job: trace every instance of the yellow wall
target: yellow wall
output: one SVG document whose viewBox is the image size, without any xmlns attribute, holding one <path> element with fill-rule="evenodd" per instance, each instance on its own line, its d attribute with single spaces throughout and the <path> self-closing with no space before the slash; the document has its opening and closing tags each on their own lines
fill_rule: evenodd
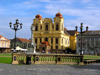
<svg viewBox="0 0 100 75">
<path fill-rule="evenodd" d="M 75 36 L 70 36 L 70 47 L 72 50 L 76 50 L 76 36 L 74 35 Z"/>
<path fill-rule="evenodd" d="M 43 43 L 44 40 L 45 41 L 46 36 L 48 38 L 48 42 L 50 45 L 50 50 L 52 45 L 54 50 L 55 48 L 56 50 L 56 46 L 58 46 L 58 50 L 59 49 L 63 50 L 65 50 L 65 48 L 69 48 L 68 47 L 72 49 L 72 50 L 76 50 L 76 46 L 75 37 L 77 36 L 73 36 L 67 35 L 64 33 L 64 18 L 55 17 L 54 20 L 54 22 L 53 24 L 52 21 L 50 18 L 41 19 L 41 20 L 37 18 L 36 17 L 33 21 L 33 25 L 36 26 L 37 24 L 38 28 L 38 31 L 35 31 L 34 29 L 33 34 L 34 38 L 33 36 L 34 42 L 36 37 L 37 38 L 37 42 L 36 46 L 37 44 L 37 49 L 39 49 L 40 41 L 40 37 Z M 45 29 L 46 23 L 48 23 L 48 31 L 46 30 Z M 60 25 L 59 26 L 59 30 L 56 30 L 56 24 Z M 51 38 L 53 38 L 53 44 L 51 44 Z M 56 44 L 56 38 L 58 38 L 58 44 Z M 54 26 L 54 30 L 52 27 L 54 23 Z M 42 29 L 39 28 L 42 26 Z M 63 44 L 62 43 L 62 38 L 63 40 Z M 66 40 L 67 38 L 67 42 L 66 44 Z M 62 45 L 63 47 L 63 49 L 62 49 Z M 68 42 L 69 39 L 69 44 Z"/>
<path fill-rule="evenodd" d="M 3 51 L 7 51 L 5 52 L 10 51 L 10 40 L 8 40 L 3 37 L 1 37 L 0 40 L 0 50 Z"/>
</svg>

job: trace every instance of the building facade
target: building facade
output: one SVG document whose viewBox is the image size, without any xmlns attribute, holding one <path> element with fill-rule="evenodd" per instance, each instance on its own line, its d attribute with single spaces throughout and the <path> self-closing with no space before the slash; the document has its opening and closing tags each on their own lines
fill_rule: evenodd
<svg viewBox="0 0 100 75">
<path fill-rule="evenodd" d="M 23 38 L 16 38 L 16 46 L 18 46 L 24 49 L 28 49 L 28 48 L 30 44 L 31 40 L 30 40 Z M 10 47 L 14 49 L 14 43 L 15 39 L 11 39 L 11 43 Z"/>
<path fill-rule="evenodd" d="M 39 15 L 39 14 L 35 16 L 35 19 L 33 19 L 33 24 L 32 24 L 35 28 L 33 35 L 34 36 L 33 39 L 35 41 L 36 45 L 36 51 L 39 52 L 39 47 L 40 49 L 39 44 L 40 46 L 41 42 L 46 41 L 49 43 L 50 47 L 51 50 L 49 50 L 53 53 L 57 52 L 58 50 L 58 53 L 65 52 L 66 48 L 70 48 L 72 47 L 71 44 L 73 43 L 74 46 L 75 44 L 75 46 L 71 49 L 76 50 L 76 43 L 74 42 L 71 42 L 70 39 L 73 41 L 77 41 L 74 39 L 76 39 L 76 35 L 75 35 L 76 33 L 72 35 L 69 33 L 68 34 L 68 30 L 65 28 L 64 27 L 64 18 L 63 18 L 61 13 L 58 12 L 54 18 L 53 18 L 54 20 L 54 24 L 51 18 L 47 18 L 43 19 L 41 15 Z M 75 29 L 74 32 L 76 32 Z"/>
<path fill-rule="evenodd" d="M 83 53 L 84 54 L 93 54 L 98 53 L 96 54 L 100 53 L 100 31 L 85 31 L 82 35 L 82 40 L 81 41 L 81 39 L 81 35 L 79 33 L 77 36 L 77 44 L 76 49 L 77 47 L 76 51 L 77 49 L 76 53 L 79 54 L 80 52 L 81 46 L 81 42 L 82 41 L 82 47 Z"/>
<path fill-rule="evenodd" d="M 9 54 L 10 50 L 10 40 L 1 35 L 0 36 L 0 53 L 7 53 L 8 52 Z"/>
</svg>

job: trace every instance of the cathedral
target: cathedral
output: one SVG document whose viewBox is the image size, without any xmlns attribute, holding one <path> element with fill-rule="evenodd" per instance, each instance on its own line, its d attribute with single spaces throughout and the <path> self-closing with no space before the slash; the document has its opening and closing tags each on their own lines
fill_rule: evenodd
<svg viewBox="0 0 100 75">
<path fill-rule="evenodd" d="M 64 18 L 63 18 L 61 13 L 59 12 L 58 12 L 53 19 L 54 19 L 54 24 L 51 18 L 47 18 L 43 19 L 41 15 L 39 14 L 35 16 L 35 19 L 33 19 L 33 23 L 32 24 L 35 28 L 35 30 L 33 32 L 33 37 L 34 35 L 33 39 L 36 44 L 36 52 L 39 52 L 39 50 L 41 43 L 45 41 L 48 42 L 49 46 L 50 44 L 50 52 L 53 53 L 57 52 L 60 53 L 64 53 L 66 50 L 66 48 L 71 48 L 74 52 L 76 49 L 76 37 L 77 31 L 75 30 L 68 30 L 65 28 L 64 27 Z"/>
</svg>

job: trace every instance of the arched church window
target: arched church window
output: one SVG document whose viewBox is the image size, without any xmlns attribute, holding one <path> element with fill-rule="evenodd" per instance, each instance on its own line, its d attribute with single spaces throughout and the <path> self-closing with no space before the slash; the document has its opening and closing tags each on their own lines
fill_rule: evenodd
<svg viewBox="0 0 100 75">
<path fill-rule="evenodd" d="M 58 44 L 58 38 L 56 38 L 56 44 Z"/>
<path fill-rule="evenodd" d="M 35 43 L 37 43 L 37 38 L 35 38 Z"/>
<path fill-rule="evenodd" d="M 53 44 L 53 38 L 51 38 L 51 44 Z"/>
<path fill-rule="evenodd" d="M 39 28 L 42 29 L 42 26 Z"/>
<path fill-rule="evenodd" d="M 56 27 L 56 30 L 59 30 L 59 25 L 57 23 Z"/>
<path fill-rule="evenodd" d="M 45 41 L 48 41 L 48 38 L 46 36 Z"/>
<path fill-rule="evenodd" d="M 48 25 L 46 25 L 45 28 L 45 30 L 48 30 Z"/>
<path fill-rule="evenodd" d="M 38 26 L 36 24 L 35 31 L 38 31 Z"/>
</svg>

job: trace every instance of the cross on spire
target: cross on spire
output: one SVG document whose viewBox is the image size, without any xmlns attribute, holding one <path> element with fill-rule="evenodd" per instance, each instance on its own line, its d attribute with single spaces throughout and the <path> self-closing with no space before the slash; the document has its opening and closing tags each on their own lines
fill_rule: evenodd
<svg viewBox="0 0 100 75">
<path fill-rule="evenodd" d="M 38 11 L 38 15 L 39 13 L 41 11 Z"/>
<path fill-rule="evenodd" d="M 60 9 L 58 9 L 58 13 L 60 13 Z"/>
</svg>

